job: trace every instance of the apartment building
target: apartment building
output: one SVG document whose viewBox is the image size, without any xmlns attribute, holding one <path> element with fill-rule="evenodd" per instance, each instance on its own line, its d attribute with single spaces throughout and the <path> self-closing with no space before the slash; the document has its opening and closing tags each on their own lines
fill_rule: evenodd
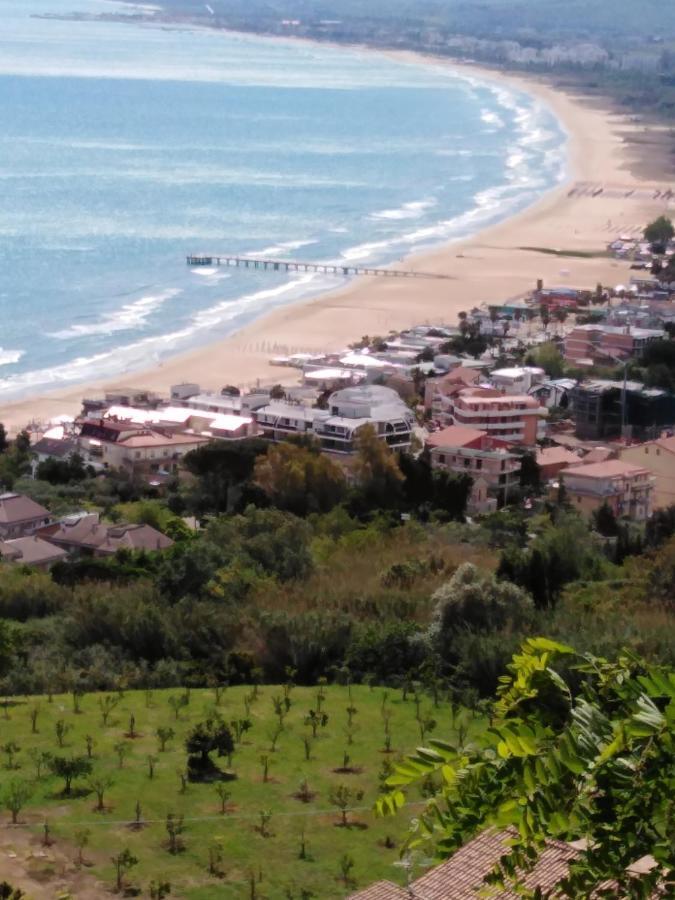
<svg viewBox="0 0 675 900">
<path fill-rule="evenodd" d="M 649 343 L 663 339 L 666 333 L 661 329 L 640 328 L 629 326 L 614 326 L 597 323 L 578 325 L 566 335 L 564 345 L 564 356 L 567 361 L 578 366 L 611 365 L 617 360 L 639 359 Z"/>
<path fill-rule="evenodd" d="M 655 440 L 629 446 L 620 451 L 619 457 L 622 462 L 641 467 L 647 470 L 654 480 L 654 487 L 651 506 L 655 510 L 675 505 L 675 437 L 660 437 Z"/>
<path fill-rule="evenodd" d="M 561 475 L 568 500 L 581 514 L 590 517 L 602 504 L 607 504 L 618 518 L 624 517 L 637 522 L 645 521 L 651 514 L 654 480 L 648 469 L 618 460 L 608 460 L 604 462 L 568 468 Z"/>
<path fill-rule="evenodd" d="M 464 426 L 450 426 L 440 431 L 431 434 L 427 440 L 432 468 L 471 475 L 474 480 L 474 490 L 470 499 L 468 510 L 472 515 L 496 510 L 498 503 L 506 500 L 511 487 L 518 483 L 521 461 L 519 456 L 511 452 L 507 443 L 491 436 L 488 432 Z"/>
<path fill-rule="evenodd" d="M 443 410 L 441 421 L 448 425 L 460 425 L 488 432 L 493 437 L 508 442 L 526 446 L 534 445 L 538 437 L 543 435 L 544 425 L 543 421 L 548 412 L 540 404 L 536 398 L 523 394 L 507 395 L 496 389 L 479 387 L 465 387 L 443 398 Z"/>
</svg>

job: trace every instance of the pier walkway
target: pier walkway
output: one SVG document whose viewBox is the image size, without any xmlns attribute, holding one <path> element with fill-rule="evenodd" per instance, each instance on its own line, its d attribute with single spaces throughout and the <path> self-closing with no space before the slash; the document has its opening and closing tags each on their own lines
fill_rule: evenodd
<svg viewBox="0 0 675 900">
<path fill-rule="evenodd" d="M 204 255 L 188 255 L 186 259 L 188 266 L 210 266 L 241 267 L 277 271 L 314 272 L 326 274 L 334 274 L 346 276 L 361 275 L 384 277 L 440 279 L 451 280 L 452 276 L 448 275 L 407 270 L 367 267 L 345 264 L 328 264 L 298 261 L 294 260 L 281 260 L 268 258 Z"/>
</svg>

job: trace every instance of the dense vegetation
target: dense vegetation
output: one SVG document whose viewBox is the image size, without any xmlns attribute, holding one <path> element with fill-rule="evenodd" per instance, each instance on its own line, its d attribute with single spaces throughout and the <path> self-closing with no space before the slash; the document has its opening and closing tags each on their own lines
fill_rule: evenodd
<svg viewBox="0 0 675 900">
<path fill-rule="evenodd" d="M 164 498 L 144 496 L 144 487 L 121 477 L 89 478 L 64 485 L 19 478 L 15 486 L 62 509 L 93 506 L 110 518 L 146 522 L 174 537 L 175 545 L 163 554 L 122 552 L 110 559 L 80 558 L 57 565 L 51 574 L 0 564 L 0 687 L 6 694 L 43 693 L 50 684 L 62 689 L 109 690 L 118 687 L 207 686 L 214 678 L 224 682 L 279 681 L 288 665 L 296 669 L 299 684 L 348 672 L 351 679 L 398 686 L 412 680 L 440 682 L 468 705 L 491 694 L 514 648 L 528 634 L 545 633 L 596 652 L 618 651 L 625 643 L 654 659 L 669 660 L 675 655 L 669 593 L 674 584 L 674 519 L 664 510 L 644 535 L 604 514 L 591 527 L 566 508 L 563 495 L 554 503 L 537 498 L 538 474 L 531 458 L 519 494 L 532 496 L 527 509 L 514 504 L 471 525 L 462 523 L 468 478 L 433 474 L 425 458 L 396 457 L 365 436 L 348 483 L 341 469 L 308 446 L 270 446 L 258 441 L 204 448 L 187 459 L 192 475 L 175 483 Z M 197 514 L 204 527 L 194 532 L 177 513 Z"/>
<path fill-rule="evenodd" d="M 488 877 L 490 884 L 523 897 L 544 896 L 523 887 L 523 875 L 537 861 L 545 839 L 584 840 L 583 848 L 548 897 L 672 897 L 675 886 L 675 819 L 673 815 L 672 774 L 674 765 L 675 671 L 650 665 L 628 653 L 613 661 L 575 652 L 572 648 L 543 638 L 527 640 L 500 686 L 488 733 L 476 745 L 458 745 L 456 741 L 431 741 L 431 749 L 421 749 L 386 781 L 392 792 L 377 802 L 381 813 L 392 813 L 407 801 L 403 789 L 423 780 L 442 776 L 442 785 L 417 821 L 408 846 L 418 849 L 436 841 L 447 855 L 488 825 L 511 829 L 511 844 Z"/>
</svg>

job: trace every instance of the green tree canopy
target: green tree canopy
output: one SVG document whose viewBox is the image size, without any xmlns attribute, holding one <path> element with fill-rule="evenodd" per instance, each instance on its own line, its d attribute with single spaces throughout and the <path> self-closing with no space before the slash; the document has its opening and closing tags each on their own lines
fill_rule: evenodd
<svg viewBox="0 0 675 900">
<path fill-rule="evenodd" d="M 665 244 L 675 236 L 675 229 L 671 220 L 663 214 L 647 225 L 644 230 L 644 236 L 645 240 L 651 243 Z"/>
<path fill-rule="evenodd" d="M 440 777 L 441 787 L 415 825 L 408 842 L 410 848 L 433 844 L 441 856 L 449 855 L 487 826 L 513 829 L 513 845 L 488 878 L 496 887 L 529 897 L 538 896 L 514 884 L 515 871 L 533 868 L 548 838 L 584 841 L 585 849 L 570 863 L 569 872 L 551 893 L 558 897 L 612 897 L 643 898 L 672 895 L 675 884 L 675 811 L 673 802 L 675 763 L 675 673 L 627 655 L 614 662 L 576 652 L 542 637 L 528 640 L 512 662 L 497 695 L 492 726 L 481 744 L 458 747 L 442 741 L 432 741 L 396 770 L 387 783 L 391 791 L 376 803 L 379 814 L 391 814 L 406 804 L 404 789 L 418 780 Z M 635 870 L 628 868 L 647 855 L 652 857 L 656 865 Z M 573 685 L 583 684 L 576 694 Z"/>
<path fill-rule="evenodd" d="M 284 442 L 277 445 L 270 445 L 266 454 L 257 458 L 254 471 L 254 481 L 277 507 L 302 515 L 314 512 L 327 512 L 343 499 L 346 487 L 346 479 L 341 467 L 316 449 Z"/>
</svg>

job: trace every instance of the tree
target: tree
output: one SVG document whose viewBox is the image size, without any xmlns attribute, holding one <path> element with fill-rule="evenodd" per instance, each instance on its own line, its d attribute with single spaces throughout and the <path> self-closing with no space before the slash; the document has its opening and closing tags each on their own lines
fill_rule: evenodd
<svg viewBox="0 0 675 900">
<path fill-rule="evenodd" d="M 672 739 L 672 716 L 675 705 L 675 673 L 627 655 L 612 663 L 543 638 L 528 639 L 509 667 L 509 674 L 498 690 L 492 726 L 481 743 L 458 750 L 443 741 L 433 741 L 388 779 L 389 793 L 375 804 L 379 814 L 391 814 L 406 803 L 402 787 L 442 772 L 441 787 L 429 802 L 426 812 L 417 818 L 419 828 L 407 843 L 411 848 L 437 842 L 446 856 L 487 826 L 512 829 L 510 847 L 487 879 L 503 891 L 514 890 L 514 875 L 532 869 L 549 837 L 571 842 L 583 838 L 583 845 L 551 895 L 573 897 L 603 896 L 641 898 L 660 895 L 656 888 L 671 883 L 675 866 L 674 821 L 671 782 L 675 764 L 675 746 Z M 654 857 L 655 866 L 628 870 L 637 860 L 647 856 Z"/>
<path fill-rule="evenodd" d="M 183 815 L 177 815 L 170 811 L 166 816 L 165 826 L 168 837 L 168 849 L 171 854 L 175 855 L 184 849 L 184 845 L 181 836 L 184 830 L 184 819 Z"/>
<path fill-rule="evenodd" d="M 353 788 L 343 783 L 341 783 L 330 788 L 329 801 L 331 804 L 339 809 L 341 817 L 340 823 L 342 827 L 348 827 L 348 813 L 355 803 L 363 800 L 363 790 Z"/>
<path fill-rule="evenodd" d="M 267 495 L 275 506 L 303 516 L 311 512 L 327 512 L 342 500 L 345 492 L 346 480 L 342 467 L 320 452 L 318 446 L 310 448 L 287 442 L 269 446 L 267 453 L 257 458 L 254 471 L 254 481 Z"/>
<path fill-rule="evenodd" d="M 472 563 L 464 563 L 456 571 L 450 580 L 433 594 L 434 612 L 429 634 L 441 654 L 451 645 L 456 635 L 468 630 L 481 632 L 503 629 L 507 624 L 518 625 L 529 618 L 532 610 L 532 600 L 522 589 L 513 584 L 497 581 L 493 576 L 481 573 Z"/>
<path fill-rule="evenodd" d="M 138 860 L 131 852 L 128 848 L 126 848 L 115 856 L 110 858 L 115 868 L 116 874 L 116 883 L 115 888 L 119 894 L 124 888 L 124 877 L 127 871 L 138 864 Z"/>
<path fill-rule="evenodd" d="M 49 766 L 53 774 L 64 779 L 64 788 L 63 793 L 68 796 L 72 794 L 72 781 L 90 774 L 92 770 L 92 764 L 90 760 L 83 756 L 61 757 L 57 756 L 50 759 Z"/>
<path fill-rule="evenodd" d="M 159 726 L 155 732 L 158 740 L 159 750 L 161 752 L 165 752 L 167 743 L 174 738 L 175 732 L 173 728 L 164 726 Z"/>
<path fill-rule="evenodd" d="M 529 488 L 536 493 L 541 489 L 541 469 L 536 460 L 536 456 L 532 451 L 527 451 L 521 455 L 521 466 L 519 478 L 520 487 Z"/>
<path fill-rule="evenodd" d="M 2 805 L 10 811 L 13 825 L 18 824 L 18 816 L 21 810 L 31 798 L 32 794 L 31 786 L 27 782 L 16 779 L 14 779 L 9 782 L 2 795 Z"/>
<path fill-rule="evenodd" d="M 0 454 L 3 454 L 8 449 L 9 443 L 8 445 L 7 433 L 4 424 L 0 422 Z"/>
<path fill-rule="evenodd" d="M 563 375 L 564 369 L 564 361 L 556 343 L 550 341 L 542 344 L 528 354 L 527 359 L 527 363 L 544 369 L 549 376 L 554 379 L 559 378 Z"/>
<path fill-rule="evenodd" d="M 110 714 L 120 702 L 120 698 L 114 695 L 106 695 L 98 698 L 98 704 L 101 711 L 102 726 L 107 727 Z"/>
<path fill-rule="evenodd" d="M 210 758 L 209 754 L 216 751 L 219 757 L 231 755 L 234 751 L 234 742 L 229 726 L 218 716 L 214 716 L 194 726 L 186 738 L 185 745 L 188 755 L 188 770 L 193 771 L 199 771 L 204 772 L 215 767 Z"/>
<path fill-rule="evenodd" d="M 356 453 L 353 470 L 355 479 L 362 493 L 364 502 L 371 507 L 380 508 L 388 508 L 395 504 L 400 494 L 403 477 L 395 456 L 384 441 L 379 438 L 373 426 L 368 424 L 358 429 L 354 442 Z"/>
<path fill-rule="evenodd" d="M 675 235 L 675 229 L 671 220 L 664 215 L 661 215 L 645 227 L 644 232 L 644 238 L 651 244 L 666 245 Z"/>
<path fill-rule="evenodd" d="M 105 810 L 104 801 L 104 794 L 113 786 L 114 782 L 113 778 L 107 774 L 102 773 L 93 776 L 88 780 L 87 785 L 88 789 L 95 793 L 97 797 L 97 804 L 95 809 L 100 812 Z"/>
<path fill-rule="evenodd" d="M 613 510 L 605 501 L 593 514 L 594 525 L 597 531 L 602 535 L 606 537 L 613 537 L 617 536 L 619 530 L 617 520 Z"/>
</svg>

